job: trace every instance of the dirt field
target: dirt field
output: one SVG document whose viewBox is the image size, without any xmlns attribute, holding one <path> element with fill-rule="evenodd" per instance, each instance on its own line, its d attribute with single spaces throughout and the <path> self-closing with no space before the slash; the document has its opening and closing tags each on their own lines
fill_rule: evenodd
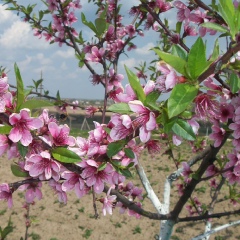
<svg viewBox="0 0 240 240">
<path fill-rule="evenodd" d="M 74 193 L 68 194 L 68 205 L 59 204 L 57 197 L 47 185 L 43 187 L 43 199 L 40 201 L 36 201 L 35 205 L 31 206 L 30 211 L 31 226 L 28 231 L 30 240 L 36 240 L 40 239 L 45 240 L 75 240 L 84 239 L 103 240 L 130 239 L 147 240 L 155 239 L 159 231 L 159 222 L 145 218 L 137 219 L 130 217 L 126 214 L 122 215 L 118 213 L 118 209 L 115 209 L 112 216 L 108 215 L 104 217 L 102 214 L 102 206 L 99 202 L 98 207 L 100 218 L 96 220 L 93 214 L 92 199 L 91 195 L 86 196 L 79 200 Z M 5 202 L 0 201 L 0 226 L 5 228 L 10 215 L 15 230 L 8 236 L 7 240 L 20 240 L 20 238 L 25 236 L 25 220 L 24 216 L 26 209 L 22 208 L 24 201 L 24 193 L 17 190 L 14 194 L 14 207 L 9 210 Z M 163 185 L 165 177 L 171 173 L 169 169 L 174 169 L 174 166 L 165 154 L 157 156 L 153 160 L 146 153 L 141 160 L 147 174 L 157 194 L 162 198 Z M 192 222 L 190 223 L 177 224 L 174 229 L 172 239 L 178 240 L 179 239 L 183 240 L 190 239 L 194 236 L 201 233 L 204 228 L 204 222 L 197 223 Z M 6 157 L 0 158 L 1 163 L 0 168 L 0 182 L 13 182 L 19 180 L 17 177 L 13 177 L 9 170 L 11 161 L 6 160 Z M 218 240 L 227 239 L 240 239 L 240 227 L 233 227 L 223 231 L 209 238 Z M 199 199 L 205 199 L 207 204 L 210 197 L 206 198 L 205 186 L 198 186 L 197 195 Z M 215 213 L 221 210 L 227 211 L 231 205 L 229 201 L 221 204 L 215 209 Z M 181 151 L 181 157 L 187 159 L 192 155 L 184 145 Z M 144 202 L 144 209 L 151 211 L 155 211 L 147 198 Z M 177 197 L 177 189 L 173 188 L 171 195 L 172 199 L 172 207 Z M 224 221 L 224 219 L 213 220 L 214 226 Z M 183 212 L 182 217 L 187 215 L 187 212 Z M 132 180 L 136 183 L 137 176 Z"/>
</svg>

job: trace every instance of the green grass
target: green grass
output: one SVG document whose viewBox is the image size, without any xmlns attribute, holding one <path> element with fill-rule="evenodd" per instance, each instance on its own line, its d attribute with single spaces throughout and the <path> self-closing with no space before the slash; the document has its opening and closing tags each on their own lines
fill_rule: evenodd
<svg viewBox="0 0 240 240">
<path fill-rule="evenodd" d="M 85 138 L 87 138 L 89 134 L 88 135 L 89 130 L 80 130 L 80 128 L 71 128 L 70 132 L 70 136 L 71 135 L 75 137 L 79 136 Z"/>
<path fill-rule="evenodd" d="M 93 229 L 86 229 L 83 235 L 81 236 L 84 238 L 88 239 L 91 235 L 93 231 Z"/>
<path fill-rule="evenodd" d="M 4 215 L 5 214 L 7 210 L 5 209 L 4 209 L 0 211 L 0 215 Z"/>
<path fill-rule="evenodd" d="M 41 236 L 40 235 L 33 232 L 30 234 L 29 233 L 29 237 L 33 238 L 31 239 L 34 240 L 40 240 L 41 238 Z"/>
<path fill-rule="evenodd" d="M 132 232 L 134 233 L 132 234 L 138 234 L 139 232 L 139 235 L 142 231 L 142 230 L 139 225 L 135 227 Z"/>
</svg>

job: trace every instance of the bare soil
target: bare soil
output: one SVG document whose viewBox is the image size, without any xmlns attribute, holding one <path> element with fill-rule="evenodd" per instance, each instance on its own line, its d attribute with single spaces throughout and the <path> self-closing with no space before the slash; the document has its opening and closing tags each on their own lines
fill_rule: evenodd
<svg viewBox="0 0 240 240">
<path fill-rule="evenodd" d="M 159 221 L 147 219 L 143 217 L 139 220 L 126 214 L 122 215 L 118 213 L 118 209 L 115 209 L 113 215 L 108 215 L 104 217 L 102 214 L 102 203 L 97 203 L 100 219 L 94 219 L 94 213 L 91 194 L 79 199 L 76 197 L 74 192 L 68 194 L 68 201 L 67 205 L 58 202 L 58 198 L 46 184 L 42 189 L 43 193 L 43 200 L 34 202 L 36 203 L 30 207 L 30 215 L 31 225 L 28 230 L 29 240 L 70 240 L 88 239 L 99 240 L 111 240 L 126 239 L 151 240 L 156 239 L 159 232 Z M 1 200 L 0 205 L 0 226 L 4 229 L 10 216 L 15 230 L 6 238 L 9 240 L 19 240 L 22 236 L 24 240 L 26 230 L 25 219 L 26 210 L 22 207 L 24 203 L 24 193 L 17 190 L 14 194 L 14 207 L 11 209 L 7 209 L 7 204 Z M 166 177 L 174 167 L 167 155 L 160 155 L 153 158 L 146 154 L 141 158 L 142 163 L 155 191 L 162 200 L 163 185 Z M 177 224 L 172 235 L 172 239 L 178 240 L 179 239 L 183 240 L 190 239 L 204 231 L 204 222 L 190 222 L 186 223 Z M 12 176 L 10 169 L 11 161 L 7 160 L 5 156 L 0 159 L 0 182 L 14 182 L 20 180 L 19 178 Z M 209 238 L 218 240 L 227 239 L 240 239 L 240 227 L 233 227 L 226 230 L 224 230 Z M 206 204 L 211 201 L 210 197 L 205 190 L 205 185 L 200 185 L 195 195 Z M 214 212 L 225 211 L 233 208 L 229 201 L 225 201 L 216 207 Z M 233 220 L 239 218 L 239 215 L 234 217 L 217 219 L 212 220 L 215 227 L 227 220 Z M 189 159 L 192 154 L 186 146 L 182 146 L 181 153 L 182 158 Z M 176 187 L 171 191 L 171 206 L 173 207 L 177 199 L 178 195 Z M 149 200 L 146 198 L 143 204 L 143 208 L 149 211 L 155 211 Z M 135 176 L 133 182 L 140 186 L 141 184 L 137 180 L 137 176 Z M 185 210 L 181 215 L 182 217 L 187 216 L 187 212 Z M 227 187 L 222 190 L 227 192 Z M 222 197 L 225 196 L 223 191 Z M 239 205 L 234 208 L 238 209 Z"/>
</svg>

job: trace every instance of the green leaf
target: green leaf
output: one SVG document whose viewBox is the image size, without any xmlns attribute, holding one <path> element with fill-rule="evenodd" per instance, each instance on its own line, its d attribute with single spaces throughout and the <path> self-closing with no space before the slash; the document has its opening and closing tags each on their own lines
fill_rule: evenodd
<svg viewBox="0 0 240 240">
<path fill-rule="evenodd" d="M 101 171 L 105 169 L 107 165 L 107 163 L 105 162 L 103 163 L 98 167 L 98 171 Z"/>
<path fill-rule="evenodd" d="M 19 142 L 17 144 L 18 150 L 20 154 L 24 159 L 28 151 L 28 147 L 24 146 Z"/>
<path fill-rule="evenodd" d="M 125 148 L 124 151 L 127 157 L 133 159 L 135 158 L 135 155 L 133 151 L 129 148 Z"/>
<path fill-rule="evenodd" d="M 101 18 L 97 18 L 95 21 L 95 24 L 97 32 L 98 37 L 101 37 L 105 31 L 107 27 L 106 19 Z"/>
<path fill-rule="evenodd" d="M 202 23 L 201 25 L 202 27 L 206 27 L 206 28 L 221 32 L 225 33 L 229 33 L 229 29 L 226 28 L 216 23 L 210 22 L 205 22 L 207 23 Z"/>
<path fill-rule="evenodd" d="M 153 91 L 147 95 L 145 101 L 144 100 L 144 105 L 150 108 L 151 109 L 159 111 L 160 110 L 157 104 L 156 103 L 156 102 L 158 99 L 160 95 L 160 92 L 158 91 Z"/>
<path fill-rule="evenodd" d="M 84 13 L 81 13 L 81 19 L 83 24 L 87 26 L 96 34 L 98 33 L 97 29 L 96 28 L 92 22 L 89 22 L 87 21 L 85 16 Z"/>
<path fill-rule="evenodd" d="M 180 34 L 182 25 L 182 22 L 177 22 L 176 25 L 176 33 Z"/>
<path fill-rule="evenodd" d="M 236 74 L 232 73 L 230 76 L 229 84 L 230 84 L 231 91 L 234 95 L 240 88 L 240 80 Z"/>
<path fill-rule="evenodd" d="M 218 37 L 215 42 L 213 51 L 210 59 L 208 60 L 211 62 L 216 61 L 219 56 L 219 46 Z"/>
<path fill-rule="evenodd" d="M 109 108 L 108 106 L 108 111 L 114 112 L 116 113 L 127 114 L 132 112 L 127 103 L 114 103 L 116 104 L 112 104 Z"/>
<path fill-rule="evenodd" d="M 186 110 L 184 111 L 180 114 L 181 119 L 182 118 L 187 119 L 191 119 L 193 114 L 191 111 L 188 111 Z"/>
<path fill-rule="evenodd" d="M 236 31 L 234 21 L 235 17 L 235 13 L 234 6 L 232 0 L 219 0 L 219 3 L 218 8 L 221 15 L 225 21 L 228 25 L 230 29 L 230 33 L 233 39 L 235 38 Z"/>
<path fill-rule="evenodd" d="M 196 96 L 198 92 L 198 87 L 196 86 L 185 83 L 186 84 L 178 84 L 174 87 L 170 96 L 168 100 L 167 106 L 168 110 L 168 114 L 169 118 L 176 116 L 184 111 L 192 102 Z"/>
<path fill-rule="evenodd" d="M 60 93 L 58 89 L 56 96 L 57 100 L 57 101 L 61 101 Z"/>
<path fill-rule="evenodd" d="M 185 121 L 181 119 L 178 119 L 175 123 L 172 128 L 173 132 L 179 136 L 187 140 L 194 141 L 196 138 L 195 133 L 193 131 L 192 127 Z"/>
<path fill-rule="evenodd" d="M 16 63 L 14 65 L 14 69 L 16 78 L 17 86 L 17 105 L 16 107 L 18 112 L 20 109 L 20 107 L 24 101 L 24 87 L 20 72 L 20 71 Z"/>
<path fill-rule="evenodd" d="M 170 121 L 165 122 L 164 127 L 164 132 L 167 134 L 171 131 L 173 126 L 175 123 L 177 119 L 177 117 L 174 117 L 169 120 Z"/>
<path fill-rule="evenodd" d="M 11 164 L 11 170 L 14 176 L 19 177 L 29 177 L 29 173 L 25 171 L 19 166 L 15 164 Z"/>
<path fill-rule="evenodd" d="M 28 100 L 21 105 L 20 108 L 20 109 L 25 108 L 31 109 L 30 110 L 44 107 L 53 106 L 55 105 L 52 102 L 40 100 L 33 99 L 29 99 L 31 100 Z"/>
<path fill-rule="evenodd" d="M 185 69 L 186 61 L 179 57 L 159 50 L 157 49 L 153 49 L 159 56 L 162 60 L 171 66 L 178 72 L 183 75 L 185 75 Z"/>
<path fill-rule="evenodd" d="M 124 176 L 128 178 L 132 178 L 133 177 L 130 171 L 131 170 L 125 169 L 119 169 L 119 172 Z"/>
<path fill-rule="evenodd" d="M 139 80 L 137 76 L 129 69 L 128 69 L 126 65 L 124 65 L 128 78 L 130 84 L 138 99 L 142 102 L 144 102 L 146 98 L 146 96 L 141 85 Z"/>
<path fill-rule="evenodd" d="M 61 162 L 68 163 L 72 163 L 81 162 L 81 158 L 74 152 L 63 147 L 59 147 L 52 150 L 52 156 L 57 160 Z"/>
<path fill-rule="evenodd" d="M 186 61 L 187 59 L 187 52 L 179 46 L 175 44 L 174 44 L 172 48 L 172 55 L 177 56 L 181 58 Z"/>
<path fill-rule="evenodd" d="M 11 126 L 5 125 L 7 126 L 3 125 L 5 126 L 0 126 L 0 134 L 9 134 L 12 128 Z"/>
<path fill-rule="evenodd" d="M 1 239 L 6 239 L 7 235 L 11 233 L 12 231 L 13 233 L 13 228 L 14 230 L 13 226 L 6 226 L 1 233 Z"/>
<path fill-rule="evenodd" d="M 188 66 L 188 70 L 192 79 L 196 79 L 207 69 L 208 65 L 206 58 L 206 51 L 205 46 L 201 37 L 199 37 L 195 43 L 193 45 L 189 52 L 187 66 Z"/>
<path fill-rule="evenodd" d="M 108 144 L 107 151 L 107 156 L 110 158 L 115 155 L 120 151 L 122 150 L 126 143 L 124 140 L 122 140 Z"/>
</svg>

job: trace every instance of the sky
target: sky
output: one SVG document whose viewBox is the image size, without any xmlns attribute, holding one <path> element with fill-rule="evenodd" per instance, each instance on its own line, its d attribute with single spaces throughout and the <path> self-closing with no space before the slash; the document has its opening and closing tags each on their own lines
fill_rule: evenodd
<svg viewBox="0 0 240 240">
<path fill-rule="evenodd" d="M 43 38 L 39 39 L 33 35 L 33 32 L 29 24 L 25 22 L 13 11 L 8 11 L 4 9 L 8 6 L 3 6 L 3 2 L 0 0 L 0 66 L 6 67 L 8 71 L 9 82 L 15 86 L 14 63 L 18 64 L 25 86 L 33 85 L 32 79 L 37 80 L 41 78 L 41 73 L 44 80 L 43 84 L 44 90 L 49 90 L 49 95 L 56 96 L 58 89 L 62 98 L 89 99 L 103 99 L 104 94 L 104 90 L 101 85 L 93 86 L 91 82 L 90 73 L 86 67 L 78 68 L 78 62 L 75 57 L 73 49 L 66 46 L 59 47 L 58 44 L 49 44 Z M 128 66 L 132 71 L 136 72 L 134 68 L 144 61 L 150 62 L 155 54 L 149 49 L 154 46 L 160 35 L 152 31 L 145 31 L 145 37 L 133 41 L 138 47 L 137 49 L 128 53 L 128 56 L 123 55 L 120 59 L 119 72 L 125 75 L 124 64 Z M 76 14 L 80 21 L 73 26 L 83 31 L 83 36 L 89 41 L 93 35 L 81 22 L 80 17 L 80 12 L 83 11 L 88 20 L 95 18 L 96 7 L 91 4 L 86 0 L 81 0 L 82 9 Z M 132 20 L 128 14 L 129 2 L 133 5 L 137 5 L 139 1 L 135 0 L 128 1 L 122 0 L 123 6 L 123 14 L 126 16 L 125 21 L 130 24 Z M 26 5 L 29 3 L 38 2 L 37 9 L 41 9 L 44 5 L 41 1 L 18 0 L 17 3 Z M 175 24 L 170 15 L 173 13 L 167 13 L 166 17 L 170 20 L 170 25 Z M 101 67 L 98 63 L 91 66 L 98 72 Z M 123 85 L 128 84 L 126 75 L 123 81 Z"/>
<path fill-rule="evenodd" d="M 45 41 L 44 38 L 40 39 L 34 36 L 30 25 L 22 20 L 15 12 L 5 10 L 6 4 L 4 7 L 0 0 L 0 66 L 6 67 L 8 71 L 9 82 L 15 86 L 14 63 L 18 64 L 25 86 L 33 85 L 32 79 L 37 80 L 41 78 L 41 72 L 44 80 L 43 85 L 44 89 L 49 91 L 50 95 L 55 96 L 59 89 L 61 98 L 91 99 L 103 99 L 104 90 L 101 85 L 93 86 L 90 80 L 90 73 L 86 67 L 78 68 L 78 62 L 75 57 L 73 49 L 66 46 L 59 47 L 58 44 L 50 44 Z M 129 57 L 123 56 L 120 60 L 119 73 L 124 73 L 124 63 L 131 69 L 134 70 L 133 66 L 136 66 L 144 60 L 150 60 L 153 53 L 148 50 L 154 46 L 154 41 L 148 41 L 152 39 L 150 32 L 146 37 L 141 39 L 139 48 L 133 52 L 129 52 Z M 91 16 L 95 17 L 96 7 L 90 4 L 87 4 L 87 0 L 82 0 L 81 3 L 83 7 L 77 16 L 80 20 L 80 12 L 83 11 L 89 20 Z M 81 20 L 73 26 L 82 30 L 84 37 L 91 39 L 93 34 L 82 24 Z M 130 24 L 132 20 L 127 13 L 127 7 L 125 4 L 124 8 L 127 20 Z M 17 1 L 25 5 L 34 1 L 25 0 Z M 100 70 L 100 64 L 91 64 L 95 70 Z M 44 5 L 40 1 L 35 1 L 40 3 L 39 9 Z M 127 84 L 126 76 L 122 84 Z M 137 1 L 131 1 L 136 3 Z"/>
</svg>

